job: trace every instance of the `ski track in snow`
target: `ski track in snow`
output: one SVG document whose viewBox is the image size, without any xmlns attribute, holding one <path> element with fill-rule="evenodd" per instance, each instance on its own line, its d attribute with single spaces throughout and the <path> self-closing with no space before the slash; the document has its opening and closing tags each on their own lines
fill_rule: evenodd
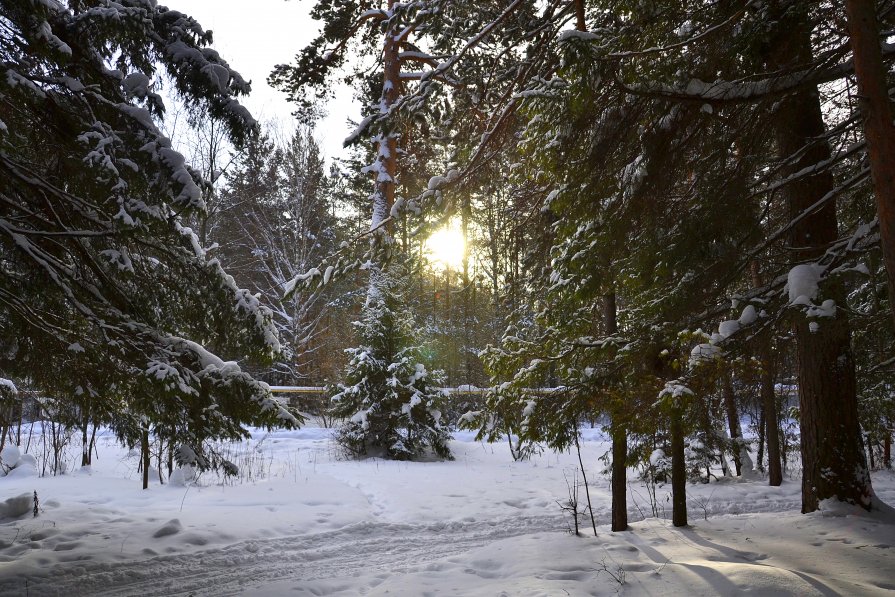
<svg viewBox="0 0 895 597">
<path fill-rule="evenodd" d="M 41 514 L 33 519 L 29 508 L 0 519 L 0 597 L 235 595 L 278 597 L 285 595 L 463 595 L 468 597 L 586 595 L 609 597 L 617 593 L 671 597 L 732 595 L 744 592 L 765 596 L 877 595 L 893 589 L 895 511 L 889 521 L 834 512 L 800 515 L 800 479 L 788 477 L 781 487 L 768 487 L 763 477 L 753 473 L 687 486 L 691 527 L 676 529 L 664 518 L 670 515 L 669 486 L 656 486 L 652 504 L 646 487 L 631 473 L 628 496 L 630 533 L 608 532 L 611 498 L 607 476 L 589 468 L 590 494 L 600 537 L 592 537 L 589 520 L 582 519 L 582 537 L 566 533 L 571 521 L 559 511 L 580 462 L 574 453 L 545 452 L 525 462 L 513 462 L 503 444 L 489 447 L 466 438 L 451 443 L 456 460 L 443 462 L 340 461 L 334 458 L 323 430 L 258 435 L 259 439 L 231 447 L 246 464 L 246 479 L 230 486 L 209 478 L 186 487 L 152 481 L 150 491 L 139 490 L 133 458 L 111 438 L 102 441 L 96 466 L 55 477 L 11 475 L 0 479 L 0 504 L 41 494 Z M 874 472 L 874 487 L 881 500 L 895 504 L 895 472 Z M 595 464 L 608 447 L 602 435 L 582 442 L 584 461 Z"/>
<path fill-rule="evenodd" d="M 93 595 L 110 597 L 140 595 L 230 595 L 241 594 L 262 583 L 279 580 L 313 580 L 352 577 L 361 572 L 384 580 L 396 572 L 411 572 L 423 565 L 506 538 L 565 528 L 562 516 L 514 517 L 498 521 L 450 522 L 421 525 L 366 521 L 352 524 L 335 531 L 239 542 L 222 548 L 186 554 L 160 556 L 141 561 L 116 564 L 92 564 L 81 561 L 60 564 L 48 569 L 42 578 L 31 577 L 25 586 L 20 578 L 0 583 L 0 595 Z"/>
</svg>

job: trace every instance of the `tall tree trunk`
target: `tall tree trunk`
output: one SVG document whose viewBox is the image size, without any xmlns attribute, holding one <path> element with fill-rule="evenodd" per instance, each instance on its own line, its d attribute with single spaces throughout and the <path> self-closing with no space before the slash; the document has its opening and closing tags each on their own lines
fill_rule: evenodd
<svg viewBox="0 0 895 597">
<path fill-rule="evenodd" d="M 621 405 L 616 405 L 612 414 L 612 462 L 611 485 L 612 502 L 611 527 L 613 532 L 625 531 L 628 527 L 626 498 L 627 486 L 626 476 L 627 462 L 627 429 L 623 417 Z M 606 335 L 611 337 L 617 333 L 617 305 L 615 293 L 610 293 L 604 296 L 604 323 Z"/>
<path fill-rule="evenodd" d="M 758 352 L 762 369 L 760 379 L 761 416 L 760 425 L 760 441 L 767 439 L 767 447 L 769 482 L 769 486 L 780 486 L 782 482 L 782 463 L 780 448 L 778 411 L 776 401 L 775 383 L 776 373 L 770 335 L 759 339 Z M 753 286 L 757 288 L 763 286 L 763 281 L 758 261 L 752 261 L 751 266 L 751 271 Z M 762 465 L 762 446 L 760 442 L 758 456 L 759 462 L 759 470 L 763 470 Z"/>
<path fill-rule="evenodd" d="M 868 433 L 865 438 L 866 442 L 866 446 L 865 451 L 869 460 L 869 464 L 870 470 L 875 470 L 876 467 L 874 449 L 875 445 L 873 440 Z"/>
<path fill-rule="evenodd" d="M 732 453 L 736 475 L 741 477 L 743 464 L 741 455 L 742 439 L 742 434 L 736 402 L 736 398 L 732 380 L 732 373 L 726 373 L 723 384 L 723 397 L 732 447 Z"/>
<path fill-rule="evenodd" d="M 877 2 L 869 0 L 846 0 L 845 4 L 859 97 L 859 104 L 863 117 L 866 143 L 876 201 L 882 251 L 887 274 L 889 302 L 894 322 L 895 318 L 895 129 L 886 73 L 882 57 L 880 31 L 876 13 Z"/>
<path fill-rule="evenodd" d="M 372 211 L 371 230 L 375 231 L 370 242 L 376 242 L 377 236 L 381 243 L 391 244 L 390 234 L 392 226 L 385 224 L 390 215 L 391 209 L 394 203 L 397 172 L 397 134 L 394 130 L 380 131 L 377 143 L 377 154 L 375 172 L 375 188 L 372 198 Z M 379 111 L 382 116 L 388 114 L 400 95 L 401 84 L 400 75 L 400 46 L 394 32 L 390 27 L 386 27 L 383 45 L 383 86 L 380 100 Z M 382 297 L 382 289 L 386 283 L 381 265 L 376 263 L 370 270 L 370 281 L 368 289 L 368 301 L 376 301 Z M 394 9 L 395 0 L 388 0 L 389 13 Z"/>
<path fill-rule="evenodd" d="M 818 510 L 819 501 L 832 498 L 870 508 L 872 491 L 862 443 L 857 411 L 855 367 L 850 344 L 850 331 L 844 290 L 840 284 L 828 280 L 824 285 L 823 296 L 834 300 L 839 307 L 834 317 L 823 318 L 816 329 L 810 329 L 808 317 L 799 314 L 794 324 L 796 340 L 801 418 L 800 429 L 803 470 L 802 489 L 802 513 Z M 813 204 L 835 188 L 831 172 L 825 171 L 805 176 L 785 188 L 792 218 L 808 214 L 793 226 L 790 242 L 793 248 L 793 264 L 818 259 L 838 236 L 836 206 L 832 199 L 809 213 Z M 776 140 L 781 159 L 789 159 L 801 152 L 800 157 L 783 170 L 783 175 L 790 175 L 828 159 L 830 155 L 829 145 L 822 139 L 825 129 L 818 92 L 814 89 L 799 91 L 779 101 L 776 116 Z M 770 61 L 773 68 L 784 68 L 811 63 L 812 57 L 810 20 L 805 7 L 793 1 L 776 2 L 778 30 L 771 46 Z"/>
<path fill-rule="evenodd" d="M 765 430 L 764 437 L 766 438 L 767 446 L 769 486 L 780 486 L 782 482 L 782 471 L 779 435 L 779 425 L 774 382 L 774 374 L 770 351 L 763 347 L 761 359 L 762 363 L 761 384 L 760 388 Z"/>
<path fill-rule="evenodd" d="M 461 229 L 464 245 L 462 268 L 462 299 L 463 353 L 464 383 L 473 385 L 473 354 L 471 333 L 472 329 L 472 311 L 475 299 L 474 288 L 474 281 L 470 281 L 468 240 L 470 213 L 470 207 L 468 197 L 464 202 L 461 212 Z"/>
<path fill-rule="evenodd" d="M 891 440 L 891 430 L 886 429 L 885 433 L 884 440 L 883 464 L 886 469 L 892 469 L 891 448 L 892 443 Z"/>
<path fill-rule="evenodd" d="M 89 414 L 89 398 L 85 403 L 83 410 L 81 423 L 82 439 L 82 458 L 81 467 L 89 466 L 91 462 L 91 446 L 89 441 L 88 430 L 90 417 Z"/>
<path fill-rule="evenodd" d="M 145 491 L 149 486 L 149 472 L 151 465 L 150 459 L 149 438 L 149 430 L 147 426 L 142 430 L 141 439 L 141 453 L 142 475 L 142 487 Z"/>
<path fill-rule="evenodd" d="M 92 465 L 92 460 L 95 455 L 98 460 L 98 450 L 96 450 L 96 441 L 97 425 L 94 423 L 90 437 L 89 443 L 88 458 L 88 465 Z"/>
<path fill-rule="evenodd" d="M 764 472 L 764 457 L 766 425 L 765 422 L 766 419 L 765 414 L 765 406 L 763 402 L 760 406 L 759 418 L 758 435 L 757 462 L 757 470 Z"/>
<path fill-rule="evenodd" d="M 575 0 L 576 28 L 580 31 L 586 31 L 585 10 L 585 4 L 584 0 Z"/>
<path fill-rule="evenodd" d="M 672 467 L 672 522 L 675 527 L 680 527 L 688 525 L 686 499 L 686 474 L 682 414 L 679 408 L 673 407 L 671 415 L 670 433 L 671 437 Z"/>
</svg>

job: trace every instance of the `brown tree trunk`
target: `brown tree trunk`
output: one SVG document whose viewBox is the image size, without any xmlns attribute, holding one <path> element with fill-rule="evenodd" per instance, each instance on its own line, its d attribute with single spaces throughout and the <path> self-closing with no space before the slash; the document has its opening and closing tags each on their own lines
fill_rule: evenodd
<svg viewBox="0 0 895 597">
<path fill-rule="evenodd" d="M 671 439 L 672 467 L 672 522 L 675 527 L 687 526 L 686 485 L 686 474 L 682 414 L 677 407 L 672 408 L 670 429 Z"/>
<path fill-rule="evenodd" d="M 472 314 L 474 309 L 475 295 L 475 281 L 470 279 L 469 263 L 470 259 L 470 252 L 468 246 L 469 221 L 471 216 L 469 202 L 467 197 L 461 210 L 461 228 L 464 244 L 464 249 L 462 265 L 462 285 L 463 341 L 463 350 L 464 384 L 477 384 L 478 380 L 473 379 L 474 353 L 471 349 L 472 345 Z"/>
<path fill-rule="evenodd" d="M 626 481 L 627 437 L 626 430 L 622 425 L 617 428 L 613 427 L 612 438 L 612 477 L 611 481 L 612 503 L 612 511 L 611 530 L 615 532 L 627 530 L 628 526 L 626 500 L 627 485 Z"/>
<path fill-rule="evenodd" d="M 775 383 L 776 374 L 770 336 L 759 339 L 758 353 L 762 369 L 760 380 L 760 394 L 761 400 L 760 441 L 767 439 L 767 449 L 769 482 L 769 486 L 780 486 L 782 482 L 782 461 L 780 449 L 778 411 L 776 402 Z M 752 261 L 751 270 L 753 285 L 757 288 L 763 286 L 763 281 L 758 262 Z M 759 450 L 759 470 L 764 470 L 762 466 L 762 447 L 760 443 Z"/>
<path fill-rule="evenodd" d="M 89 413 L 89 406 L 85 403 L 81 424 L 82 428 L 82 458 L 81 467 L 88 466 L 91 464 L 91 445 L 89 440 L 88 431 L 89 422 L 90 418 Z"/>
<path fill-rule="evenodd" d="M 585 11 L 584 0 L 575 0 L 576 28 L 577 30 L 582 31 L 586 31 Z"/>
<path fill-rule="evenodd" d="M 149 444 L 149 431 L 147 427 L 142 430 L 141 441 L 141 451 L 142 473 L 142 487 L 145 491 L 149 486 L 149 471 L 151 466 Z"/>
<path fill-rule="evenodd" d="M 391 235 L 394 225 L 388 222 L 395 197 L 397 170 L 397 133 L 387 127 L 379 133 L 376 145 L 376 167 L 373 171 L 375 176 L 372 204 L 371 230 L 376 231 L 371 241 L 378 236 L 385 249 L 392 242 Z M 379 109 L 381 115 L 387 115 L 400 95 L 401 82 L 400 75 L 400 43 L 391 27 L 387 27 L 383 43 L 383 83 Z M 383 288 L 387 283 L 381 263 L 376 263 L 370 270 L 368 293 L 368 299 L 381 297 Z M 388 11 L 392 10 L 396 0 L 388 0 Z"/>
<path fill-rule="evenodd" d="M 884 438 L 884 455 L 883 453 L 884 460 L 883 464 L 886 469 L 892 469 L 891 448 L 892 443 L 891 440 L 891 430 L 886 430 Z"/>
<path fill-rule="evenodd" d="M 885 69 L 880 46 L 880 30 L 876 13 L 876 2 L 868 0 L 846 0 L 845 4 L 859 97 L 859 105 L 863 118 L 866 143 L 876 201 L 882 251 L 887 274 L 890 310 L 895 321 L 895 128 Z"/>
<path fill-rule="evenodd" d="M 764 423 L 766 430 L 764 434 L 767 445 L 768 469 L 770 486 L 780 486 L 782 482 L 782 471 L 779 435 L 779 425 L 774 384 L 774 373 L 769 350 L 762 350 L 761 397 Z"/>
<path fill-rule="evenodd" d="M 764 472 L 764 465 L 765 433 L 765 407 L 763 403 L 760 407 L 759 417 L 758 436 L 757 461 L 757 470 Z"/>
<path fill-rule="evenodd" d="M 732 374 L 728 373 L 725 377 L 723 385 L 723 397 L 725 409 L 728 421 L 729 432 L 732 446 L 732 453 L 736 475 L 741 477 L 742 473 L 742 464 L 740 454 L 742 437 L 742 433 L 736 404 L 736 400 L 732 380 Z"/>
<path fill-rule="evenodd" d="M 611 531 L 616 532 L 627 530 L 628 526 L 626 498 L 627 486 L 626 476 L 627 460 L 627 430 L 621 412 L 620 405 L 616 405 L 612 414 L 612 462 L 611 485 L 612 502 L 611 525 Z M 604 322 L 606 335 L 611 336 L 617 334 L 617 306 L 615 293 L 610 293 L 604 296 Z"/>
<path fill-rule="evenodd" d="M 801 416 L 800 429 L 803 470 L 802 489 L 802 513 L 818 510 L 819 501 L 832 498 L 870 508 L 872 491 L 862 443 L 857 411 L 855 367 L 850 344 L 850 331 L 844 290 L 840 284 L 826 280 L 823 286 L 823 297 L 833 299 L 838 306 L 835 317 L 821 317 L 815 330 L 810 329 L 808 318 L 802 314 L 795 315 L 795 330 Z M 831 153 L 826 142 L 821 139 L 825 130 L 818 93 L 815 89 L 799 91 L 779 102 L 776 114 L 776 140 L 781 159 L 788 159 L 800 152 L 800 157 L 783 170 L 783 175 L 789 175 L 828 159 Z M 806 9 L 796 2 L 777 2 L 778 31 L 772 42 L 770 60 L 772 67 L 784 69 L 795 65 L 811 63 L 812 57 L 810 21 Z M 794 225 L 790 240 L 793 250 L 793 264 L 819 259 L 838 235 L 835 201 L 828 201 Z M 831 172 L 825 171 L 805 176 L 785 188 L 792 218 L 801 216 L 835 187 Z"/>
</svg>

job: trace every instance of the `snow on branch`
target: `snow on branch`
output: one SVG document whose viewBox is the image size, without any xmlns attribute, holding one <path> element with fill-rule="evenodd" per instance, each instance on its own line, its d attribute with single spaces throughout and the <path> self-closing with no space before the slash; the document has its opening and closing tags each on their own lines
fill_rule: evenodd
<svg viewBox="0 0 895 597">
<path fill-rule="evenodd" d="M 707 82 L 693 77 L 684 87 L 655 82 L 636 84 L 625 83 L 616 70 L 615 83 L 622 90 L 633 95 L 652 97 L 681 101 L 692 101 L 711 104 L 726 103 L 752 102 L 774 96 L 783 95 L 804 88 L 810 88 L 837 80 L 853 74 L 854 66 L 852 59 L 827 67 L 817 64 L 797 71 L 772 73 L 765 78 L 753 80 L 743 79 L 731 81 L 717 80 L 713 82 Z M 884 45 L 884 58 L 895 57 L 895 45 Z"/>
</svg>

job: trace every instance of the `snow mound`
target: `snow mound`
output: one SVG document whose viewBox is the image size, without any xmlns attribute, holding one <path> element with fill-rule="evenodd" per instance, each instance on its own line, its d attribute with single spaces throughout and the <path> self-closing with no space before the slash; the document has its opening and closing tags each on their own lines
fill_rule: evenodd
<svg viewBox="0 0 895 597">
<path fill-rule="evenodd" d="M 4 465 L 9 468 L 13 468 L 17 466 L 21 459 L 21 453 L 18 447 L 13 445 L 6 445 L 0 453 L 0 464 Z"/>
<path fill-rule="evenodd" d="M 14 497 L 10 498 L 0 503 L 0 519 L 14 518 L 18 518 L 32 512 L 33 506 L 33 494 L 29 493 L 24 493 Z"/>
<path fill-rule="evenodd" d="M 189 465 L 185 465 L 174 470 L 171 475 L 169 481 L 169 485 L 176 487 L 184 487 L 196 479 L 196 472 L 193 466 Z"/>
<path fill-rule="evenodd" d="M 17 466 L 8 472 L 6 476 L 9 478 L 14 478 L 37 477 L 39 474 L 35 463 L 20 461 Z"/>
<path fill-rule="evenodd" d="M 154 538 L 161 538 L 179 533 L 182 529 L 182 525 L 179 519 L 172 519 L 159 528 L 153 535 Z"/>
</svg>

